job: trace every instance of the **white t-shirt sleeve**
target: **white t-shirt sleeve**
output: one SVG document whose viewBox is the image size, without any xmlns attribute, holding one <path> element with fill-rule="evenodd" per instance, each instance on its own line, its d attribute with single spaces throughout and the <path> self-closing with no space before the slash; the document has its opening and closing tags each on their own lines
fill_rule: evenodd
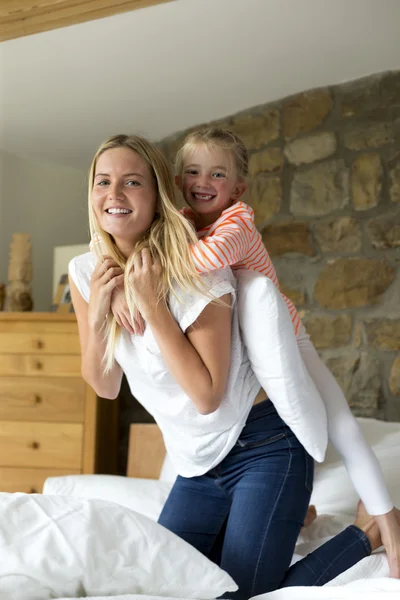
<svg viewBox="0 0 400 600">
<path fill-rule="evenodd" d="M 205 308 L 213 299 L 217 299 L 227 294 L 231 294 L 233 301 L 235 300 L 236 288 L 236 282 L 229 267 L 201 275 L 201 281 L 204 286 L 204 293 L 200 291 L 187 292 L 177 291 L 178 298 L 171 294 L 169 303 L 170 309 L 181 329 L 185 332 L 188 327 L 194 323 Z"/>
<path fill-rule="evenodd" d="M 90 252 L 77 256 L 70 261 L 68 269 L 71 278 L 83 298 L 87 302 L 89 302 L 90 296 L 90 287 L 91 279 L 95 266 L 95 262 L 92 254 Z"/>
</svg>

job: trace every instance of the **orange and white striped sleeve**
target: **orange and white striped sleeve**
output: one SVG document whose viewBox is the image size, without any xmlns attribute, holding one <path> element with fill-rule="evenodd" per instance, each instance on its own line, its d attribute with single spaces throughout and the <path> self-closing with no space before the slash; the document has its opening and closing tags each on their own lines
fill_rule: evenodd
<svg viewBox="0 0 400 600">
<path fill-rule="evenodd" d="M 213 234 L 191 245 L 191 252 L 197 272 L 203 273 L 233 265 L 242 260 L 247 254 L 251 245 L 253 226 L 247 211 L 241 208 L 237 208 L 218 224 Z"/>
</svg>

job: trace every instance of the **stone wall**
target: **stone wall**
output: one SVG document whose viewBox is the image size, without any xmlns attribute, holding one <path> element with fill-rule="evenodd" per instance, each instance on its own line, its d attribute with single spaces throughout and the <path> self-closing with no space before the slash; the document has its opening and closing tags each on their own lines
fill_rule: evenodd
<svg viewBox="0 0 400 600">
<path fill-rule="evenodd" d="M 334 87 L 311 90 L 275 103 L 257 107 L 215 122 L 232 130 L 242 138 L 250 153 L 250 177 L 248 194 L 245 200 L 255 209 L 257 225 L 276 266 L 282 289 L 295 303 L 322 358 L 337 377 L 355 414 L 400 421 L 400 71 L 373 76 Z M 162 141 L 162 147 L 172 160 L 186 131 Z"/>
</svg>

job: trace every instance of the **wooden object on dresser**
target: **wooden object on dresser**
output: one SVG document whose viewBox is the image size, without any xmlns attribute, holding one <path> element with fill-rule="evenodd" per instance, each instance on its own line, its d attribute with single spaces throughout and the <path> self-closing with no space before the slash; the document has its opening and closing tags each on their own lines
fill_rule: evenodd
<svg viewBox="0 0 400 600">
<path fill-rule="evenodd" d="M 117 458 L 118 402 L 98 398 L 93 390 L 82 380 L 79 336 L 75 315 L 70 314 L 9 312 L 0 314 L 0 492 L 41 492 L 45 479 L 50 476 L 83 473 L 117 473 Z"/>
<path fill-rule="evenodd" d="M 12 242 L 10 246 L 10 252 L 8 274 L 8 284 L 6 294 L 5 311 L 31 311 L 33 307 L 32 290 L 31 286 L 32 276 L 32 249 L 30 239 L 30 235 L 25 233 L 15 233 L 12 237 Z"/>
</svg>

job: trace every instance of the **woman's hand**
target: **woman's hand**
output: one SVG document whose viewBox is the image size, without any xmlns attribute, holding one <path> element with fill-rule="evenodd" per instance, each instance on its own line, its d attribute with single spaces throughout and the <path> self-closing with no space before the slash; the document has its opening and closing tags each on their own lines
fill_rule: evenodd
<svg viewBox="0 0 400 600">
<path fill-rule="evenodd" d="M 124 290 L 119 287 L 114 290 L 111 299 L 111 310 L 117 323 L 121 328 L 125 328 L 131 334 L 143 335 L 145 328 L 145 323 L 141 315 L 135 307 L 133 313 L 134 318 L 132 322 Z"/>
<path fill-rule="evenodd" d="M 400 579 L 400 511 L 394 507 L 390 512 L 384 515 L 374 516 L 375 520 L 379 528 L 383 544 L 385 548 L 388 560 L 391 577 Z"/>
<path fill-rule="evenodd" d="M 106 317 L 110 310 L 111 304 L 111 297 L 116 287 L 123 285 L 124 273 L 120 266 L 111 258 L 107 257 L 102 262 L 97 264 L 92 274 L 90 292 L 90 299 L 88 309 L 88 326 L 98 332 L 103 328 Z"/>
<path fill-rule="evenodd" d="M 149 322 L 157 312 L 159 296 L 159 288 L 162 272 L 161 264 L 158 258 L 153 259 L 148 248 L 144 248 L 141 252 L 136 255 L 134 259 L 133 268 L 130 274 L 131 281 L 134 286 L 136 299 L 139 311 L 145 321 Z"/>
</svg>

